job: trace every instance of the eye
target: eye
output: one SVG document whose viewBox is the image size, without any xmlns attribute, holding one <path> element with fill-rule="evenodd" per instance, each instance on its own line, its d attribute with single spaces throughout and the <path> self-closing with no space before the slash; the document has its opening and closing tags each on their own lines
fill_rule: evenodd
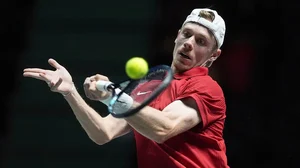
<svg viewBox="0 0 300 168">
<path fill-rule="evenodd" d="M 182 35 L 186 38 L 187 38 L 191 37 L 191 33 L 187 32 L 189 31 L 185 31 L 181 33 L 183 34 Z"/>
<path fill-rule="evenodd" d="M 199 45 L 204 45 L 205 44 L 205 40 L 201 38 L 200 38 L 196 40 L 196 43 Z"/>
</svg>

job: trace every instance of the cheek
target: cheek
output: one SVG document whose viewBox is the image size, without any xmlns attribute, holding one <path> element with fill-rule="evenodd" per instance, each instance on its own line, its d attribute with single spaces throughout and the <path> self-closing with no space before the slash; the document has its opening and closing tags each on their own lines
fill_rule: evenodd
<svg viewBox="0 0 300 168">
<path fill-rule="evenodd" d="M 183 44 L 185 41 L 184 39 L 179 37 L 179 38 L 176 39 L 176 41 L 175 45 L 179 46 Z"/>
<path fill-rule="evenodd" d="M 199 49 L 195 50 L 196 61 L 198 62 L 208 59 L 208 54 L 210 53 L 206 50 L 202 48 L 203 49 Z"/>
<path fill-rule="evenodd" d="M 176 52 L 181 45 L 183 43 L 181 43 L 177 41 L 174 46 L 174 52 Z"/>
</svg>

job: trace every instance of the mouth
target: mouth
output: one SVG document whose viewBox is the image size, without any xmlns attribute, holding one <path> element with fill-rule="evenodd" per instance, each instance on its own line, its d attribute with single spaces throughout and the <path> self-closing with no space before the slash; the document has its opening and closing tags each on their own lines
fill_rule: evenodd
<svg viewBox="0 0 300 168">
<path fill-rule="evenodd" d="M 183 58 L 187 59 L 191 59 L 189 56 L 181 52 L 178 54 L 181 55 Z"/>
</svg>

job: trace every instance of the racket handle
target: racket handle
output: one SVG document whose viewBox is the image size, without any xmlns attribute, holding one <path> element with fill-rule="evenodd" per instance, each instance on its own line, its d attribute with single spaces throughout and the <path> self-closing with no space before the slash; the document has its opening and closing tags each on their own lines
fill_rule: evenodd
<svg viewBox="0 0 300 168">
<path fill-rule="evenodd" d="M 133 103 L 133 100 L 128 94 L 124 93 L 120 95 L 119 100 L 114 103 L 114 109 L 113 107 L 114 112 L 119 113 L 129 110 Z M 115 90 L 115 93 L 118 94 L 122 91 L 118 88 L 114 88 L 114 86 L 112 82 L 106 81 L 98 81 L 97 80 L 96 85 L 97 90 L 102 91 L 110 91 Z M 98 100 L 108 106 L 112 99 L 113 98 L 111 94 L 110 96 L 103 100 Z M 120 103 L 121 102 L 123 103 Z"/>
<path fill-rule="evenodd" d="M 102 91 L 111 91 L 113 88 L 113 83 L 109 81 L 106 81 L 100 80 L 96 82 L 96 86 L 97 90 Z"/>
</svg>

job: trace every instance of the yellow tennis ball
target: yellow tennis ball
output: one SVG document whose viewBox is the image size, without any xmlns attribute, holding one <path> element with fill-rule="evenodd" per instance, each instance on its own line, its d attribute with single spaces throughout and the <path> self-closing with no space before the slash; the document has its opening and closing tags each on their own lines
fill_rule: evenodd
<svg viewBox="0 0 300 168">
<path fill-rule="evenodd" d="M 134 57 L 130 59 L 126 62 L 125 71 L 126 69 L 126 74 L 132 79 L 139 79 L 145 76 L 148 72 L 148 70 L 149 70 L 147 61 L 144 58 L 140 57 Z"/>
</svg>

